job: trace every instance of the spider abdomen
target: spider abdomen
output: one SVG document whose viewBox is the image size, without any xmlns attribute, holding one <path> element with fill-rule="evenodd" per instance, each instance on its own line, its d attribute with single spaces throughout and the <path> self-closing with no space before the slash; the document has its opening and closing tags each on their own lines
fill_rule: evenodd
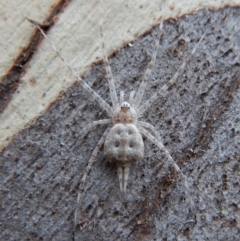
<svg viewBox="0 0 240 241">
<path fill-rule="evenodd" d="M 119 123 L 114 125 L 112 129 L 110 131 L 106 139 L 104 146 L 104 153 L 109 162 L 116 162 L 117 166 L 128 166 L 132 163 L 137 161 L 143 158 L 144 152 L 144 146 L 141 134 L 137 128 L 134 124 L 125 124 Z"/>
</svg>

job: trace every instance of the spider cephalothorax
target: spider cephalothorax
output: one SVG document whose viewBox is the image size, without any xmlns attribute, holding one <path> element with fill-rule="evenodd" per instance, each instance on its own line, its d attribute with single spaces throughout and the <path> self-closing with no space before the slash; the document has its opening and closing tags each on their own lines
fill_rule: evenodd
<svg viewBox="0 0 240 241">
<path fill-rule="evenodd" d="M 135 109 L 127 102 L 124 102 L 114 110 L 113 115 L 113 124 L 121 123 L 126 124 L 132 124 L 136 125 L 137 119 L 137 113 Z"/>
</svg>

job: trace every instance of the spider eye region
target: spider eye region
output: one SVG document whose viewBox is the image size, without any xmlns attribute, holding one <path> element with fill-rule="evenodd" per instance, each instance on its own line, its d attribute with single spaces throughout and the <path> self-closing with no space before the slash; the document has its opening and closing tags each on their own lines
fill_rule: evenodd
<svg viewBox="0 0 240 241">
<path fill-rule="evenodd" d="M 130 105 L 128 102 L 123 102 L 121 105 L 121 109 L 130 109 L 131 106 Z"/>
<path fill-rule="evenodd" d="M 142 138 L 140 133 L 136 126 L 132 124 L 116 124 L 111 130 L 106 139 L 104 146 L 104 152 L 107 159 L 111 162 L 116 162 L 118 166 L 123 166 L 128 165 L 134 162 L 138 161 L 143 158 L 144 152 L 144 146 Z"/>
</svg>

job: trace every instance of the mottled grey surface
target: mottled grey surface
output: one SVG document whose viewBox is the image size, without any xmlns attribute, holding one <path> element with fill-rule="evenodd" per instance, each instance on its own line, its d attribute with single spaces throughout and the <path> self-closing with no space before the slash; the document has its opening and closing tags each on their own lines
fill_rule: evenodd
<svg viewBox="0 0 240 241">
<path fill-rule="evenodd" d="M 179 176 L 168 163 L 157 147 L 145 139 L 145 159 L 131 167 L 128 191 L 125 196 L 120 193 L 116 167 L 104 160 L 102 148 L 87 180 L 84 194 L 80 207 L 81 229 L 77 228 L 74 234 L 73 214 L 76 203 L 76 191 L 90 156 L 105 127 L 99 127 L 82 139 L 78 138 L 81 129 L 87 124 L 95 120 L 106 118 L 106 113 L 76 84 L 28 129 L 24 130 L 1 154 L 0 159 L 1 202 L 0 229 L 0 240 L 74 240 L 175 240 L 238 240 L 240 229 L 239 209 L 240 205 L 240 176 L 239 172 L 240 152 L 239 148 L 240 140 L 240 91 L 239 87 L 240 79 L 239 67 L 240 63 L 240 9 L 226 9 L 215 13 L 204 10 L 177 20 L 172 20 L 164 23 L 164 37 L 159 50 L 156 65 L 148 84 L 144 99 L 148 98 L 173 76 L 177 69 L 207 28 L 210 28 L 206 36 L 174 86 L 154 103 L 141 119 L 154 125 L 161 135 L 165 145 L 188 179 L 191 198 L 187 195 L 183 182 Z M 138 87 L 152 52 L 157 29 L 155 29 L 130 46 L 126 46 L 110 60 L 118 91 L 122 89 L 127 93 Z M 110 101 L 103 65 L 96 65 L 85 79 L 104 99 Z M 193 206 L 189 206 L 192 198 Z"/>
</svg>

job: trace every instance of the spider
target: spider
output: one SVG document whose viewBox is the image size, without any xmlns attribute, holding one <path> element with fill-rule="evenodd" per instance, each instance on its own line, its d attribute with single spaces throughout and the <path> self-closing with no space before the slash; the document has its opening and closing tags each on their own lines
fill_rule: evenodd
<svg viewBox="0 0 240 241">
<path fill-rule="evenodd" d="M 28 19 L 32 23 L 39 29 L 43 36 L 47 39 L 58 56 L 70 70 L 90 96 L 98 102 L 102 109 L 106 111 L 110 118 L 99 120 L 85 126 L 80 134 L 80 138 L 84 137 L 89 132 L 99 125 L 109 125 L 106 129 L 97 144 L 88 162 L 87 166 L 80 183 L 77 198 L 77 206 L 79 205 L 80 199 L 84 190 L 84 184 L 93 164 L 97 158 L 97 154 L 103 144 L 104 146 L 104 155 L 108 161 L 116 163 L 119 182 L 120 190 L 125 193 L 127 189 L 127 183 L 129 175 L 129 169 L 131 164 L 140 160 L 144 157 L 144 145 L 142 135 L 148 139 L 153 143 L 166 155 L 167 159 L 173 166 L 183 179 L 187 191 L 188 187 L 187 179 L 171 156 L 168 150 L 164 147 L 159 134 L 155 127 L 149 123 L 138 120 L 142 115 L 158 98 L 162 93 L 166 91 L 176 82 L 180 72 L 182 71 L 189 60 L 196 50 L 199 44 L 205 36 L 207 31 L 204 33 L 191 52 L 168 83 L 164 85 L 153 95 L 141 105 L 142 98 L 146 89 L 148 79 L 150 78 L 151 72 L 154 67 L 159 46 L 163 30 L 163 23 L 162 18 L 160 21 L 158 35 L 155 44 L 153 54 L 144 74 L 142 81 L 137 92 L 131 91 L 129 96 L 129 100 L 127 102 L 124 96 L 124 92 L 120 91 L 119 99 L 116 90 L 113 77 L 106 53 L 103 37 L 102 25 L 100 24 L 101 41 L 103 53 L 103 59 L 106 71 L 106 76 L 108 83 L 112 105 L 111 106 L 100 96 L 81 78 L 61 55 L 55 46 L 46 35 L 38 22 Z M 76 207 L 75 220 L 75 225 L 78 214 Z"/>
</svg>

